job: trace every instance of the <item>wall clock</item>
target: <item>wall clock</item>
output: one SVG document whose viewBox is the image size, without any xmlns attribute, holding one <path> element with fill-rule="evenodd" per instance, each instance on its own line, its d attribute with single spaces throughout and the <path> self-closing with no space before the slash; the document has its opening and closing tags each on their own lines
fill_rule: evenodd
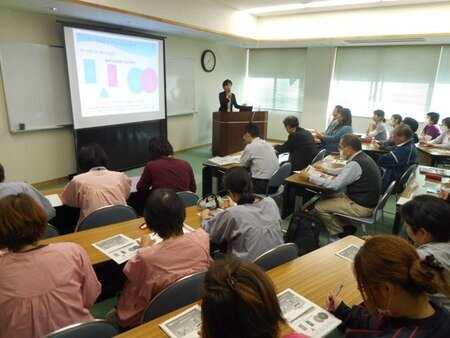
<svg viewBox="0 0 450 338">
<path fill-rule="evenodd" d="M 206 50 L 202 53 L 201 58 L 201 63 L 202 67 L 205 72 L 212 72 L 214 69 L 216 65 L 216 58 L 214 52 L 211 50 Z"/>
</svg>

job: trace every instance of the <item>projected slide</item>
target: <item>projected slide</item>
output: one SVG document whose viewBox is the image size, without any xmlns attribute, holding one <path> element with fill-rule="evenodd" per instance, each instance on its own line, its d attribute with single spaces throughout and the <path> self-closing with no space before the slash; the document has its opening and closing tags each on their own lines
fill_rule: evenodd
<svg viewBox="0 0 450 338">
<path fill-rule="evenodd" d="M 65 27 L 66 45 L 73 105 L 75 126 L 80 128 L 165 118 L 164 98 L 163 59 L 162 42 L 158 40 L 75 28 Z"/>
</svg>

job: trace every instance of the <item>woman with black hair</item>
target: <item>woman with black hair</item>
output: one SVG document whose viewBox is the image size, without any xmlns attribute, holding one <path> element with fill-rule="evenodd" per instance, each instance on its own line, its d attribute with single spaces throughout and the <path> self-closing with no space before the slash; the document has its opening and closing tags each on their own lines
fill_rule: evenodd
<svg viewBox="0 0 450 338">
<path fill-rule="evenodd" d="M 202 218 L 202 228 L 210 234 L 210 239 L 212 243 L 219 244 L 223 242 L 228 242 L 228 252 L 234 253 L 239 257 L 249 260 L 253 260 L 263 253 L 283 243 L 283 239 L 281 229 L 281 219 L 278 207 L 272 198 L 260 198 L 252 193 L 252 183 L 248 173 L 243 167 L 235 167 L 228 170 L 223 177 L 223 185 L 230 200 L 238 205 L 227 208 L 224 212 L 212 217 L 209 209 L 203 210 L 201 214 Z"/>
<path fill-rule="evenodd" d="M 332 130 L 327 131 L 323 134 L 321 133 L 317 133 L 316 136 L 321 142 L 321 148 L 326 149 L 327 155 L 333 152 L 339 152 L 339 141 L 341 137 L 346 134 L 353 134 L 352 123 L 352 115 L 350 109 L 345 108 L 338 112 L 337 117 L 339 122 L 337 126 Z"/>
<path fill-rule="evenodd" d="M 373 119 L 372 117 L 373 122 L 370 123 L 368 128 L 366 132 L 366 135 L 378 141 L 385 141 L 388 137 L 388 133 L 387 128 L 385 122 L 386 122 L 385 115 L 384 111 L 378 109 L 373 112 Z"/>
</svg>

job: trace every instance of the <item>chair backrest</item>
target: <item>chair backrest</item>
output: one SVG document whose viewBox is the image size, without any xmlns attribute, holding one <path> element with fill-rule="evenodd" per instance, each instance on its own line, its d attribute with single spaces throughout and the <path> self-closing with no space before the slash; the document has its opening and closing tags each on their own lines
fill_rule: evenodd
<svg viewBox="0 0 450 338">
<path fill-rule="evenodd" d="M 285 179 L 290 175 L 291 175 L 291 170 L 292 166 L 290 162 L 286 162 L 273 174 L 268 183 L 267 188 L 266 195 L 268 195 L 268 191 L 270 187 L 278 187 L 282 184 L 283 184 Z"/>
<path fill-rule="evenodd" d="M 178 192 L 177 194 L 181 199 L 185 207 L 193 206 L 197 205 L 199 198 L 196 194 L 190 191 L 185 191 L 181 192 Z"/>
<path fill-rule="evenodd" d="M 398 194 L 399 193 L 403 191 L 409 180 L 412 176 L 414 172 L 417 167 L 417 164 L 412 164 L 404 173 L 400 178 L 395 186 L 394 191 L 394 193 Z"/>
<path fill-rule="evenodd" d="M 44 338 L 74 338 L 87 337 L 104 338 L 108 338 L 116 336 L 119 332 L 117 328 L 112 324 L 104 320 L 100 320 L 95 320 L 74 324 L 67 326 L 52 332 L 44 336 Z"/>
<path fill-rule="evenodd" d="M 325 157 L 326 151 L 326 149 L 323 149 L 318 152 L 318 153 L 314 158 L 311 163 L 312 164 L 313 164 L 321 160 Z"/>
<path fill-rule="evenodd" d="M 48 224 L 43 236 L 43 239 L 55 237 L 60 236 L 60 231 L 54 226 L 50 224 Z"/>
<path fill-rule="evenodd" d="M 396 183 L 396 181 L 392 181 L 386 190 L 384 194 L 380 199 L 376 207 L 374 208 L 373 213 L 374 217 L 378 217 L 377 216 L 378 211 L 383 210 L 389 198 L 389 197 L 393 190 Z"/>
<path fill-rule="evenodd" d="M 299 251 L 298 246 L 294 243 L 285 243 L 287 244 L 282 244 L 264 253 L 255 259 L 253 262 L 262 268 L 266 271 L 276 267 L 292 260 L 296 259 L 299 255 Z"/>
<path fill-rule="evenodd" d="M 136 211 L 132 207 L 123 205 L 115 205 L 113 206 L 107 206 L 99 209 L 95 211 L 90 214 L 82 221 L 80 223 L 74 231 L 80 231 L 87 230 L 93 228 L 111 224 L 130 220 L 138 218 Z"/>
<path fill-rule="evenodd" d="M 207 271 L 203 271 L 186 276 L 178 280 L 163 290 L 153 298 L 144 312 L 142 319 L 142 324 L 168 313 L 174 310 L 192 303 L 200 299 L 201 295 L 200 286 L 204 279 Z"/>
</svg>

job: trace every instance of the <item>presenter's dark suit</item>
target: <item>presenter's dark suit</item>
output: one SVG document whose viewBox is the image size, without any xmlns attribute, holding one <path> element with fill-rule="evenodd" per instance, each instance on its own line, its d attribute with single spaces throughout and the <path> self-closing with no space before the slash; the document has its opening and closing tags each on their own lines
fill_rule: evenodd
<svg viewBox="0 0 450 338">
<path fill-rule="evenodd" d="M 225 91 L 220 93 L 219 92 L 219 96 L 220 106 L 219 111 L 227 111 L 227 107 L 228 105 L 229 99 L 227 99 Z M 234 94 L 232 92 L 231 101 L 231 111 L 233 110 L 233 106 L 238 109 L 241 109 L 242 106 L 237 104 L 236 99 Z"/>
<path fill-rule="evenodd" d="M 317 146 L 315 143 L 314 138 L 310 132 L 304 129 L 299 127 L 294 133 L 288 135 L 288 140 L 284 144 L 274 146 L 275 150 L 279 153 L 289 152 L 289 161 L 292 166 L 292 171 L 297 170 L 303 169 L 309 165 L 318 152 Z"/>
</svg>

